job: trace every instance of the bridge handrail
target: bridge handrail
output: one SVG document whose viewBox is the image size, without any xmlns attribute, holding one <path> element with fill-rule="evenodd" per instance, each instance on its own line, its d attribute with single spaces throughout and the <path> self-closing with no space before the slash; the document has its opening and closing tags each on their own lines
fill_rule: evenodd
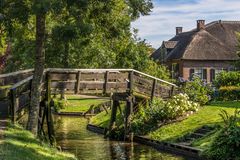
<svg viewBox="0 0 240 160">
<path fill-rule="evenodd" d="M 9 73 L 1 74 L 0 73 L 0 78 L 6 78 L 4 77 L 14 76 L 20 74 L 26 73 L 34 71 L 33 69 L 26 69 L 28 70 L 23 70 Z"/>
<path fill-rule="evenodd" d="M 119 71 L 124 72 L 129 72 L 134 70 L 132 69 L 70 69 L 62 68 L 64 69 L 60 68 L 47 68 L 46 71 L 57 72 L 62 72 L 60 73 L 66 72 L 71 73 L 75 73 L 80 71 L 81 72 L 87 72 L 85 73 L 89 72 L 102 73 L 107 71 L 110 72 L 121 72 Z"/>
<path fill-rule="evenodd" d="M 175 87 L 179 87 L 178 86 L 174 84 L 167 81 L 161 79 L 147 74 L 133 69 L 133 72 L 135 72 L 145 76 L 156 80 L 160 82 L 165 83 L 169 85 L 171 85 Z"/>
<path fill-rule="evenodd" d="M 150 75 L 133 69 L 69 69 L 53 68 L 49 68 L 47 69 L 46 70 L 46 71 L 57 72 L 66 72 L 70 73 L 71 71 L 71 73 L 80 72 L 78 71 L 83 72 L 96 72 L 100 73 L 108 71 L 109 72 L 129 72 L 133 71 L 134 72 L 145 76 L 156 80 L 163 83 L 176 87 L 178 87 L 178 86 L 172 83 Z"/>
<path fill-rule="evenodd" d="M 12 86 L 11 86 L 10 90 L 15 89 L 20 86 L 33 79 L 33 76 L 31 76 L 17 83 Z"/>
<path fill-rule="evenodd" d="M 70 73 L 81 72 L 96 72 L 100 73 L 108 71 L 109 72 L 129 72 L 133 71 L 134 72 L 145 76 L 150 78 L 155 79 L 160 82 L 165 83 L 169 85 L 171 85 L 175 87 L 179 87 L 178 86 L 172 83 L 161 79 L 150 75 L 134 69 L 75 69 L 59 68 L 48 68 L 44 70 L 46 71 L 45 72 L 49 71 L 54 72 L 66 72 Z M 26 69 L 28 70 L 24 70 L 11 73 L 2 74 L 1 73 L 0 78 L 9 77 L 7 76 L 12 76 L 24 73 L 26 73 L 34 71 L 33 69 Z"/>
</svg>

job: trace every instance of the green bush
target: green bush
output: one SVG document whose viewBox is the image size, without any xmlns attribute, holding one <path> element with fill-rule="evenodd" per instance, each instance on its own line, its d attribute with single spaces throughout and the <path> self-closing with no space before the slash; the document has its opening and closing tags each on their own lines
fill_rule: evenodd
<svg viewBox="0 0 240 160">
<path fill-rule="evenodd" d="M 58 113 L 60 110 L 65 108 L 65 101 L 63 100 L 55 100 L 54 103 L 54 111 Z"/>
<path fill-rule="evenodd" d="M 214 85 L 218 88 L 220 88 L 222 86 L 240 86 L 240 72 L 234 71 L 230 71 L 232 72 L 222 72 L 218 74 L 214 82 Z"/>
<path fill-rule="evenodd" d="M 138 113 L 133 117 L 132 128 L 135 133 L 143 135 L 152 130 L 159 127 L 159 125 L 161 125 L 166 121 L 173 120 L 177 118 L 178 117 L 183 116 L 186 112 L 191 111 L 197 111 L 197 110 L 199 106 L 198 104 L 191 101 L 189 101 L 189 97 L 185 94 L 179 94 L 174 96 L 170 99 L 166 101 L 165 101 L 160 98 L 152 100 L 154 101 L 149 105 L 142 105 L 139 109 Z"/>
<path fill-rule="evenodd" d="M 206 149 L 203 153 L 206 157 L 210 159 L 223 160 L 240 160 L 240 120 L 239 115 L 240 111 L 236 110 L 234 115 L 231 116 L 225 111 L 223 109 L 220 115 L 224 122 L 224 126 L 223 124 L 222 128 L 208 149 Z"/>
<path fill-rule="evenodd" d="M 240 86 L 222 86 L 224 87 L 220 87 L 219 90 L 219 96 L 220 100 L 227 100 L 225 101 L 230 100 L 236 100 L 240 99 Z"/>
<path fill-rule="evenodd" d="M 212 92 L 211 86 L 208 85 L 203 82 L 200 78 L 196 77 L 194 77 L 193 81 L 187 82 L 186 82 L 182 87 L 183 92 L 187 94 L 189 96 L 190 100 L 199 103 L 201 105 L 203 105 L 207 103 L 210 99 L 210 95 L 211 97 L 213 90 Z"/>
</svg>

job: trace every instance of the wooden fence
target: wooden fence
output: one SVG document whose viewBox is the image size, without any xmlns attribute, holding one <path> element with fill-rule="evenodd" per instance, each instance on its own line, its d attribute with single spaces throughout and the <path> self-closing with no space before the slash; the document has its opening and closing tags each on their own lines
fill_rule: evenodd
<svg viewBox="0 0 240 160">
<path fill-rule="evenodd" d="M 24 110 L 30 106 L 29 101 L 30 103 L 31 92 L 31 88 L 32 76 L 29 77 L 15 84 L 10 88 L 9 101 L 10 103 L 9 108 L 12 121 L 13 122 L 14 122 L 21 117 L 24 113 L 28 111 Z"/>
<path fill-rule="evenodd" d="M 27 98 L 26 94 L 24 95 L 23 96 L 21 92 L 25 92 L 23 91 L 26 90 L 26 85 L 21 82 L 22 81 L 24 81 L 25 84 L 25 79 L 26 79 L 31 76 L 32 76 L 33 72 L 32 68 L 28 70 L 25 70 L 11 73 L 5 74 L 1 74 L 0 77 L 0 116 L 3 117 L 4 117 L 12 113 L 12 111 L 10 107 L 12 102 L 15 102 L 16 100 L 16 104 L 14 105 L 20 105 L 19 109 L 20 108 L 22 108 L 22 104 L 23 106 L 26 101 L 29 101 L 28 96 Z M 11 98 L 15 98 L 15 100 L 11 100 L 10 97 L 10 95 L 15 95 Z M 18 108 L 15 109 L 18 110 Z M 18 88 L 20 87 L 21 89 Z M 15 94 L 16 92 L 16 96 Z"/>
<path fill-rule="evenodd" d="M 129 89 L 128 86 L 131 82 L 131 88 L 133 92 L 145 95 L 151 97 L 151 98 L 156 97 L 168 98 L 173 95 L 177 87 L 176 85 L 160 79 L 146 74 L 132 69 L 47 69 L 45 74 L 48 74 L 49 81 L 51 81 L 51 87 L 52 91 L 59 91 L 65 89 L 67 93 L 84 94 L 97 94 L 118 93 L 125 92 Z"/>
</svg>

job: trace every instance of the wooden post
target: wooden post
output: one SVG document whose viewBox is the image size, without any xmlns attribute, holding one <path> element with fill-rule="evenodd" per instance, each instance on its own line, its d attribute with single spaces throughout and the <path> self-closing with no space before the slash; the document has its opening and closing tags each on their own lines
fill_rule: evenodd
<svg viewBox="0 0 240 160">
<path fill-rule="evenodd" d="M 153 80 L 153 81 L 151 95 L 151 100 L 152 102 L 155 95 L 156 83 L 156 79 Z"/>
<path fill-rule="evenodd" d="M 105 73 L 104 80 L 104 84 L 103 88 L 104 86 L 103 90 L 103 94 L 106 94 L 107 93 L 107 89 L 108 85 L 107 87 L 108 79 L 109 71 L 106 71 Z"/>
<path fill-rule="evenodd" d="M 129 81 L 128 84 L 128 88 L 130 95 L 133 91 L 133 76 L 134 72 L 132 71 L 130 72 L 129 73 L 128 77 Z"/>
<path fill-rule="evenodd" d="M 48 134 L 49 139 L 51 144 L 53 145 L 54 141 L 54 133 L 53 122 L 51 109 L 52 105 L 51 107 L 52 104 L 51 99 L 51 80 L 48 72 L 46 78 L 47 78 L 46 83 L 47 81 L 46 94 L 46 118 L 47 122 Z"/>
<path fill-rule="evenodd" d="M 79 94 L 80 90 L 80 82 L 81 78 L 81 74 L 80 70 L 77 74 L 77 79 L 76 83 L 75 94 Z"/>
<path fill-rule="evenodd" d="M 117 108 L 119 104 L 119 101 L 117 101 L 114 99 L 113 98 L 113 103 L 111 115 L 109 127 L 109 132 L 111 133 L 113 128 L 115 125 L 116 118 L 117 112 Z"/>
<path fill-rule="evenodd" d="M 48 73 L 46 73 L 46 96 L 47 106 L 49 106 L 51 98 L 51 83 L 50 74 Z"/>
<path fill-rule="evenodd" d="M 18 107 L 18 98 L 16 96 L 16 88 L 12 89 L 10 91 L 10 97 L 11 103 L 10 101 L 11 105 L 11 117 L 12 123 L 15 123 L 16 121 L 16 111 Z"/>
<path fill-rule="evenodd" d="M 125 141 L 131 130 L 131 115 L 133 111 L 133 97 L 130 95 L 127 99 L 125 111 L 125 119 L 124 130 L 125 128 L 124 141 Z"/>
<path fill-rule="evenodd" d="M 169 98 L 173 96 L 174 92 L 174 86 L 172 86 L 171 89 Z"/>
</svg>

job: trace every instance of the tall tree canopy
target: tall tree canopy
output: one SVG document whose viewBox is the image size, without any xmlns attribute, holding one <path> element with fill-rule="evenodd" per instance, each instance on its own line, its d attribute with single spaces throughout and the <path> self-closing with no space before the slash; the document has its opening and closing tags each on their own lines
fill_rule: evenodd
<svg viewBox="0 0 240 160">
<path fill-rule="evenodd" d="M 0 0 L 0 13 L 1 49 L 3 49 L 4 44 L 7 43 L 6 38 L 12 45 L 12 55 L 5 70 L 10 71 L 34 67 L 35 71 L 32 86 L 31 105 L 28 124 L 28 129 L 37 134 L 37 119 L 39 104 L 40 94 L 39 90 L 43 75 L 43 71 L 44 67 L 90 68 L 132 68 L 147 72 L 159 77 L 167 78 L 165 68 L 157 65 L 149 59 L 148 54 L 151 49 L 145 42 L 137 38 L 137 32 L 131 33 L 131 22 L 135 20 L 141 16 L 148 15 L 153 6 L 150 0 L 57 0 Z M 154 74 L 152 69 L 157 70 Z"/>
</svg>

